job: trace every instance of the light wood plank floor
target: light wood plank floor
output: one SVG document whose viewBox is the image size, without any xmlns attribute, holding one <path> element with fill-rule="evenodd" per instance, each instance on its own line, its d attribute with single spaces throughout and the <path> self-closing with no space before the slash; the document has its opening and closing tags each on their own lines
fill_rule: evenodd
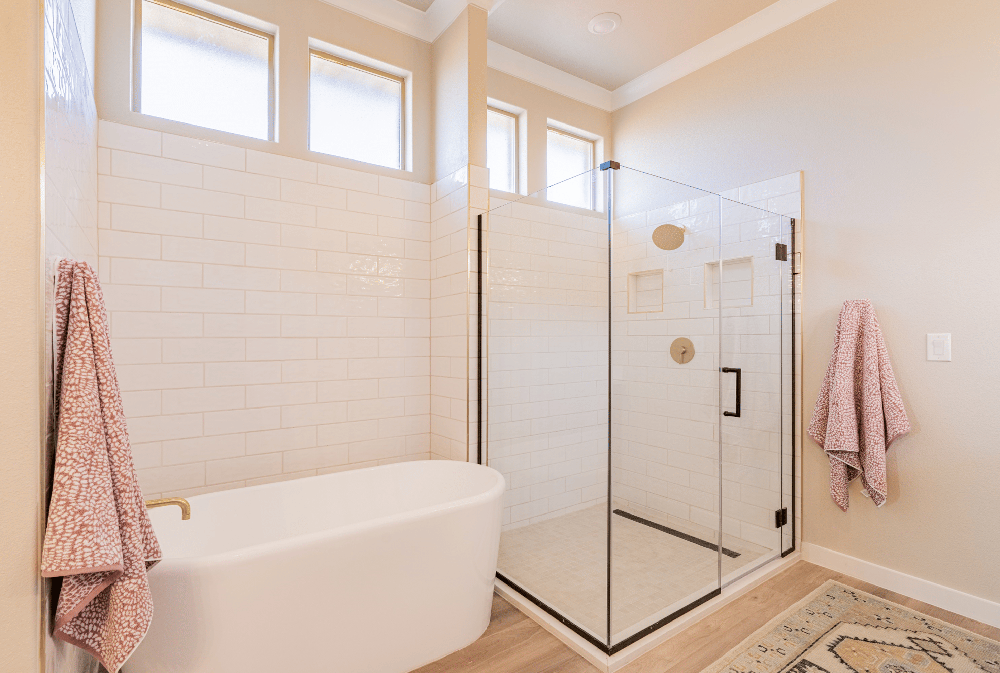
<svg viewBox="0 0 1000 673">
<path fill-rule="evenodd" d="M 787 570 L 716 612 L 688 628 L 623 669 L 621 673 L 699 673 L 773 618 L 796 603 L 831 578 L 845 584 L 996 640 L 1000 640 L 1000 630 L 810 563 L 798 562 Z"/>
<path fill-rule="evenodd" d="M 789 569 L 685 630 L 621 670 L 625 673 L 699 673 L 781 612 L 790 607 L 830 578 L 884 598 L 995 640 L 1000 641 L 1000 629 L 989 626 L 806 562 L 798 562 Z M 491 624 L 484 635 L 472 645 L 413 673 L 596 673 L 596 669 L 503 599 L 495 597 Z"/>
<path fill-rule="evenodd" d="M 508 602 L 498 596 L 494 595 L 491 623 L 482 637 L 471 645 L 438 661 L 418 669 L 412 673 L 597 673 L 597 669 L 584 660 Z"/>
</svg>

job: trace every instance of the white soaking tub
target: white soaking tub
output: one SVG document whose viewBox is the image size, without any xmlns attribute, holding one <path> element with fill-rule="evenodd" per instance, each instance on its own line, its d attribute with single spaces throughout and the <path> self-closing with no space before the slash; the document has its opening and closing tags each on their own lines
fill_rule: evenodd
<svg viewBox="0 0 1000 673">
<path fill-rule="evenodd" d="M 176 506 L 149 511 L 164 552 L 164 560 L 149 572 L 155 614 L 148 634 L 124 668 L 127 673 L 403 673 L 440 658 L 475 641 L 489 624 L 500 533 L 503 477 L 492 468 L 454 461 L 422 461 L 401 463 L 191 497 L 191 519 L 183 522 Z"/>
</svg>

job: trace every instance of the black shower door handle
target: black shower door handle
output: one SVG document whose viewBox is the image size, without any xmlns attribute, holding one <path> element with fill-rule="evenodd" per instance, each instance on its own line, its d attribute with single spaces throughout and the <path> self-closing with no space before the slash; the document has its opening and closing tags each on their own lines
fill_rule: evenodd
<svg viewBox="0 0 1000 673">
<path fill-rule="evenodd" d="M 736 373 L 736 412 L 726 411 L 722 412 L 724 416 L 735 417 L 741 417 L 741 397 L 742 379 L 741 368 L 736 368 L 724 367 L 720 370 L 724 373 Z"/>
</svg>

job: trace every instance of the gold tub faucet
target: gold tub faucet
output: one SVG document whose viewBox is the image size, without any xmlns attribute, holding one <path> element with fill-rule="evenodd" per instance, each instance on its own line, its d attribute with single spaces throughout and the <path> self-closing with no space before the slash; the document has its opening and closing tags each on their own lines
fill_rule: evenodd
<svg viewBox="0 0 1000 673">
<path fill-rule="evenodd" d="M 180 507 L 182 515 L 182 520 L 189 520 L 191 515 L 190 510 L 190 504 L 186 499 L 177 497 L 149 500 L 145 501 L 146 509 L 175 505 Z"/>
</svg>

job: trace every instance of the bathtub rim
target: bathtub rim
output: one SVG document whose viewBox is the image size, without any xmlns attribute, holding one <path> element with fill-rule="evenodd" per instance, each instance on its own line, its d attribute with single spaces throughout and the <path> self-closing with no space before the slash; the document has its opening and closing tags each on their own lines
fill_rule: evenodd
<svg viewBox="0 0 1000 673">
<path fill-rule="evenodd" d="M 238 561 L 247 561 L 266 557 L 274 553 L 299 549 L 321 540 L 335 540 L 349 536 L 363 530 L 376 530 L 400 523 L 408 523 L 428 519 L 434 516 L 487 503 L 502 496 L 506 488 L 506 480 L 502 473 L 488 466 L 460 461 L 439 461 L 451 462 L 476 468 L 484 468 L 494 473 L 497 481 L 485 491 L 467 497 L 337 527 L 250 545 L 212 554 L 179 556 L 175 557 L 163 555 L 157 565 L 161 574 L 165 571 L 175 572 L 194 567 L 203 569 Z M 348 472 L 352 473 L 390 468 L 401 469 L 395 466 L 424 461 L 408 461 L 326 474 L 251 486 L 233 490 L 259 490 L 276 489 L 301 480 L 327 478 Z M 218 491 L 201 495 L 210 496 L 226 493 L 226 491 Z M 192 500 L 202 496 L 193 496 Z"/>
</svg>

